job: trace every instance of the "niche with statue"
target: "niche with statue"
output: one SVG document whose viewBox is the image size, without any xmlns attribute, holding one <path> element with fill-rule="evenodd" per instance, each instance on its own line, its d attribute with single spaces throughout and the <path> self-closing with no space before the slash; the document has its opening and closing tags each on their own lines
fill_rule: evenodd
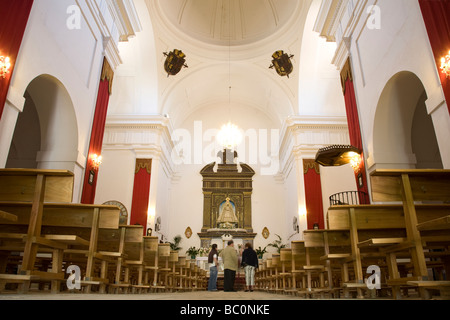
<svg viewBox="0 0 450 320">
<path fill-rule="evenodd" d="M 253 240 L 256 235 L 253 231 L 252 224 L 252 215 L 251 198 L 253 189 L 252 185 L 253 177 L 255 173 L 253 169 L 246 164 L 237 162 L 237 153 L 229 150 L 224 150 L 224 152 L 220 152 L 221 161 L 212 163 L 204 167 L 200 172 L 203 178 L 203 194 L 204 198 L 203 213 L 203 226 L 201 231 L 198 235 L 205 245 L 213 238 L 221 238 L 224 234 L 230 235 L 234 238 L 240 238 L 248 240 Z"/>
</svg>

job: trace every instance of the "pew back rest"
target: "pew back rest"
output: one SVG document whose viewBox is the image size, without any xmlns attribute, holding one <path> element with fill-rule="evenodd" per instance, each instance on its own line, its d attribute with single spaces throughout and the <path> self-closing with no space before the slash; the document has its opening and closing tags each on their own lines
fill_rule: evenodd
<svg viewBox="0 0 450 320">
<path fill-rule="evenodd" d="M 99 211 L 99 229 L 117 229 L 119 226 L 120 209 L 116 206 L 96 205 L 91 205 L 63 203 L 47 203 L 43 205 L 42 227 L 60 227 L 66 231 L 71 228 L 92 228 L 95 210 Z M 5 222 L 0 225 L 0 230 L 8 230 L 13 229 L 13 226 L 28 226 L 30 220 L 31 208 L 32 204 L 24 202 L 23 203 L 15 202 L 0 202 L 0 209 L 11 213 L 18 216 L 17 222 Z"/>
<path fill-rule="evenodd" d="M 446 202 L 450 201 L 450 170 L 376 170 L 370 174 L 372 193 L 372 198 L 374 202 L 391 202 L 402 201 L 402 174 L 408 174 L 410 182 L 412 194 L 415 201 L 439 201 Z"/>
<path fill-rule="evenodd" d="M 356 229 L 361 230 L 392 229 L 404 229 L 405 225 L 404 210 L 402 205 L 361 205 L 357 206 L 341 206 L 329 207 L 327 214 L 327 220 L 329 229 L 348 230 L 350 229 L 350 220 L 349 218 L 350 210 L 354 210 L 356 221 Z M 450 205 L 425 205 L 416 205 L 417 218 L 419 223 L 447 216 L 450 210 Z"/>
<path fill-rule="evenodd" d="M 118 230 L 114 229 L 103 230 L 99 232 L 98 247 L 99 251 L 121 252 L 125 252 L 129 251 L 137 256 L 139 255 L 140 247 L 143 241 L 143 226 L 133 225 L 135 226 L 125 225 L 120 225 Z M 122 232 L 124 232 L 123 243 L 121 243 L 122 239 Z"/>
<path fill-rule="evenodd" d="M 51 170 L 17 169 L 0 169 L 0 201 L 17 201 L 32 202 L 36 185 L 37 176 L 41 174 L 45 176 L 46 180 L 45 187 L 44 202 L 63 202 L 68 203 L 72 202 L 73 195 L 74 177 L 72 172 L 64 170 Z"/>
<path fill-rule="evenodd" d="M 311 265 L 324 263 L 319 258 L 324 255 L 324 246 L 316 246 L 312 243 L 307 243 L 306 237 L 304 241 L 291 241 L 292 253 L 292 258 L 295 262 L 296 268 L 307 264 L 307 251 L 309 252 L 310 264 Z"/>
<path fill-rule="evenodd" d="M 328 237 L 328 247 L 341 247 L 350 245 L 350 241 L 349 232 L 345 230 L 305 230 L 303 233 L 305 243 L 305 247 L 325 247 L 325 233 Z"/>
</svg>

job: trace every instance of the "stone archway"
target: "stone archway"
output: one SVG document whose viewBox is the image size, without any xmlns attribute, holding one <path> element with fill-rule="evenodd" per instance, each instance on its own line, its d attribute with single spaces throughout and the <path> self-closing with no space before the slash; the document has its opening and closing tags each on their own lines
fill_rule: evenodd
<svg viewBox="0 0 450 320">
<path fill-rule="evenodd" d="M 78 156 L 78 129 L 76 116 L 72 100 L 67 90 L 59 80 L 49 75 L 40 75 L 30 82 L 24 94 L 25 100 L 24 111 L 19 115 L 13 137 L 7 162 L 6 167 L 14 168 L 65 169 L 73 172 Z"/>
<path fill-rule="evenodd" d="M 426 91 L 422 82 L 414 73 L 404 71 L 396 74 L 388 81 L 381 94 L 378 104 L 374 122 L 373 149 L 373 164 L 372 169 L 381 169 L 385 168 L 396 169 L 439 168 L 443 167 L 436 136 L 431 117 L 427 112 L 425 102 L 428 98 Z"/>
</svg>

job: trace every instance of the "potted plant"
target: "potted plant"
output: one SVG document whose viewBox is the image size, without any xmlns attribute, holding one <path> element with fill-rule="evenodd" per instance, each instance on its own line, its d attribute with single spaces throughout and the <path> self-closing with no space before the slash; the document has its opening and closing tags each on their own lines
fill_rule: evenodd
<svg viewBox="0 0 450 320">
<path fill-rule="evenodd" d="M 191 258 L 192 259 L 196 259 L 196 257 L 199 253 L 199 249 L 198 249 L 194 247 L 190 247 L 186 252 L 186 254 L 188 254 Z"/>
<path fill-rule="evenodd" d="M 257 255 L 258 259 L 262 259 L 264 254 L 267 252 L 266 248 L 268 247 L 264 247 L 262 250 L 260 246 L 259 248 L 255 250 L 255 251 Z"/>
<path fill-rule="evenodd" d="M 276 233 L 276 235 L 278 238 L 278 240 L 274 240 L 272 243 L 268 244 L 268 246 L 273 247 L 277 249 L 277 253 L 280 253 L 282 248 L 286 248 L 287 245 L 282 243 L 282 238 L 278 235 Z"/>
<path fill-rule="evenodd" d="M 178 251 L 182 248 L 179 245 L 181 241 L 181 239 L 182 239 L 180 235 L 178 235 L 173 238 L 173 242 L 169 242 L 171 250 L 174 251 Z"/>
</svg>

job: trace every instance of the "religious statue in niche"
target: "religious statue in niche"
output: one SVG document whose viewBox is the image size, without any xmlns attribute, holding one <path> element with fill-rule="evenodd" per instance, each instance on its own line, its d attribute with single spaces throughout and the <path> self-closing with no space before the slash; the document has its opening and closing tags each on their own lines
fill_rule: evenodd
<svg viewBox="0 0 450 320">
<path fill-rule="evenodd" d="M 238 219 L 235 213 L 235 208 L 234 204 L 230 201 L 230 198 L 226 198 L 226 201 L 221 204 L 219 216 L 217 220 L 217 224 L 220 229 L 232 229 L 237 228 L 238 224 Z"/>
</svg>

